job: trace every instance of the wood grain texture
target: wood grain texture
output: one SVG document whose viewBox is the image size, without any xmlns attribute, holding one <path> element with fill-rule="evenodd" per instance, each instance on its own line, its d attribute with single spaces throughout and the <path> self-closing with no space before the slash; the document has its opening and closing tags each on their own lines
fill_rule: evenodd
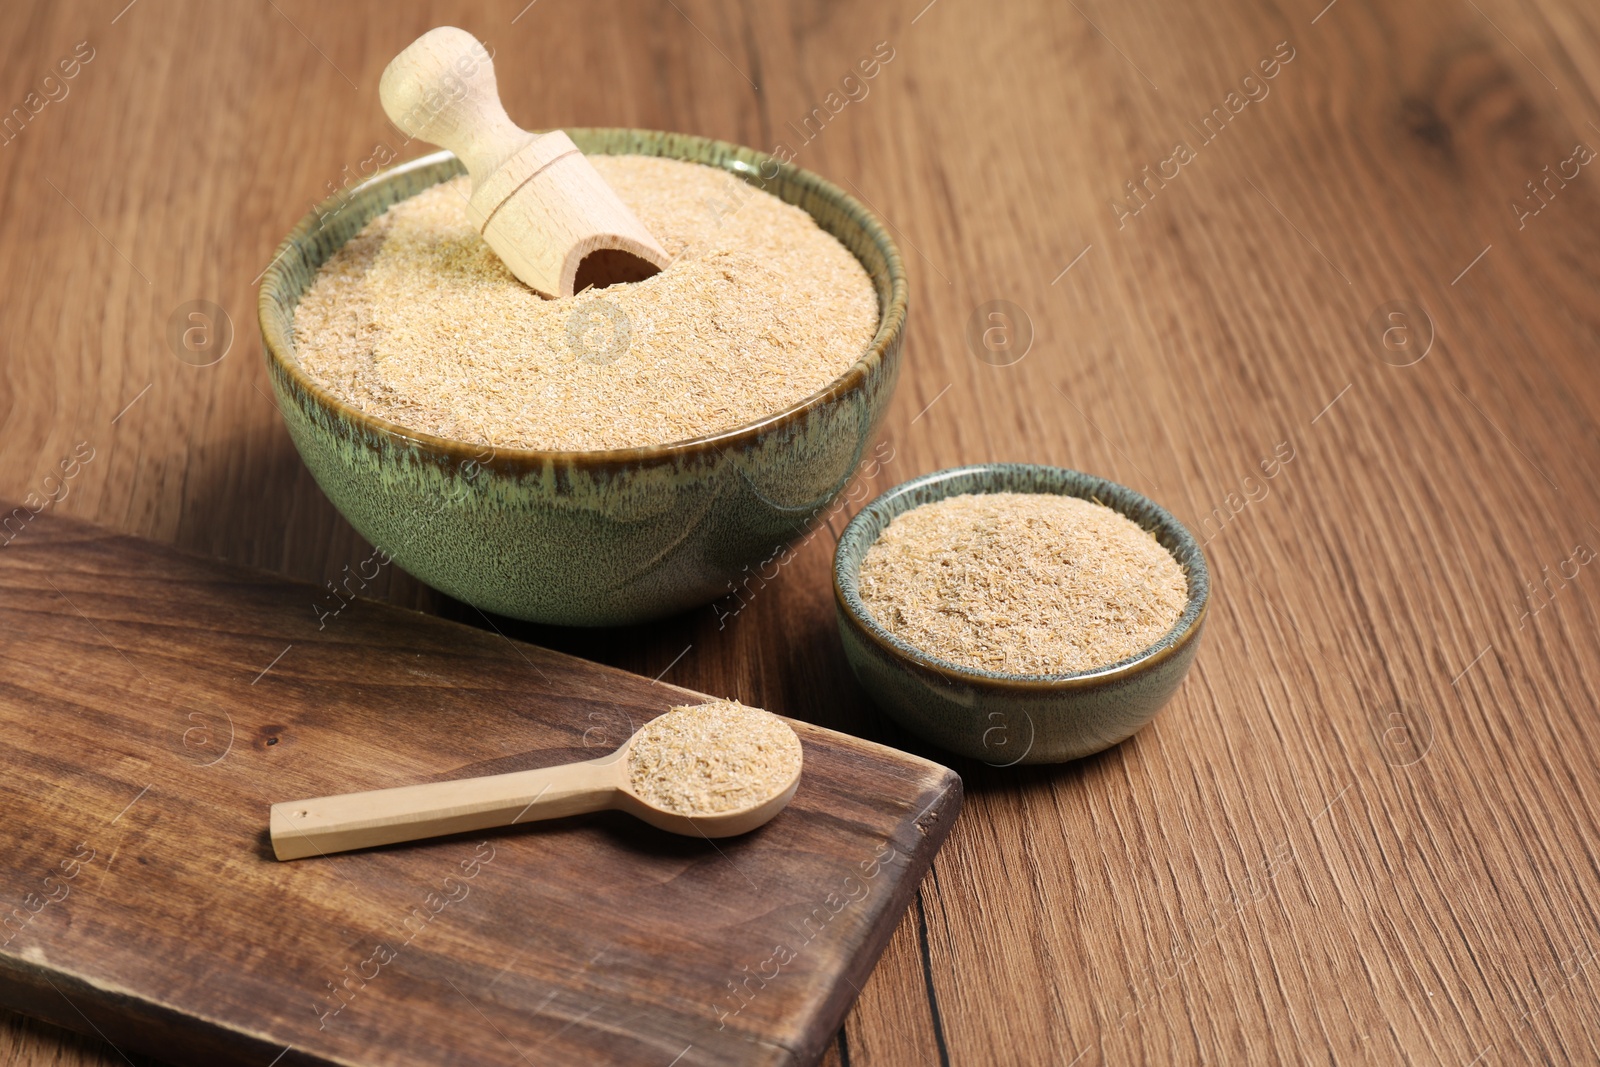
<svg viewBox="0 0 1600 1067">
<path fill-rule="evenodd" d="M 718 841 L 648 829 L 618 810 L 317 859 L 279 863 L 265 831 L 269 804 L 351 787 L 422 789 L 609 754 L 657 714 L 704 698 L 687 690 L 388 605 L 356 600 L 332 620 L 312 612 L 315 588 L 56 517 L 40 517 L 0 555 L 0 605 L 11 626 L 0 664 L 0 741 L 10 760 L 0 791 L 0 881 L 28 889 L 0 918 L 0 1003 L 72 1026 L 86 1019 L 111 1043 L 187 1063 L 430 1064 L 535 1056 L 547 1062 L 812 1064 L 830 1042 L 960 808 L 960 780 L 946 767 L 850 736 L 798 723 L 806 768 L 791 803 L 761 831 Z"/>
<path fill-rule="evenodd" d="M 1212 619 L 1193 675 L 1151 728 L 1109 754 L 1052 772 L 967 768 L 968 807 L 847 1023 L 834 1061 L 853 1065 L 1348 1060 L 1495 1064 L 1596 1058 L 1600 935 L 1595 731 L 1599 573 L 1573 551 L 1598 549 L 1600 199 L 1592 166 L 1531 200 L 1528 188 L 1600 136 L 1600 10 L 1578 0 L 1220 0 L 1216 3 L 820 4 L 437 3 L 415 13 L 289 1 L 222 7 L 171 0 L 114 0 L 0 12 L 0 80 L 8 107 L 83 38 L 97 56 L 0 156 L 4 374 L 0 381 L 0 494 L 26 494 L 82 439 L 98 449 L 58 510 L 320 583 L 369 555 L 302 470 L 270 405 L 248 317 L 252 279 L 300 213 L 386 136 L 375 83 L 387 58 L 429 25 L 450 21 L 528 59 L 526 78 L 500 77 L 509 113 L 529 125 L 647 125 L 776 146 L 875 205 L 904 243 L 914 284 L 905 369 L 885 435 L 896 455 L 856 499 L 936 468 L 991 459 L 1060 463 L 1118 479 L 1164 503 L 1206 540 L 1215 583 Z M 827 567 L 839 515 L 753 595 L 653 626 L 595 634 L 499 627 L 581 655 L 901 744 L 849 678 L 834 636 Z M 201 369 L 174 359 L 162 333 L 174 307 L 200 297 L 229 309 L 240 336 L 226 360 Z M 1025 310 L 1035 336 L 1020 363 L 978 360 L 963 338 L 977 305 L 999 298 Z M 1421 362 L 1372 342 L 1368 323 L 1397 300 L 1426 309 L 1435 342 Z M 807 142 L 803 124 L 881 40 L 895 57 Z M 486 626 L 476 613 L 385 572 L 367 593 Z M 1126 184 L 1157 172 L 1183 139 L 1195 156 L 1119 226 Z M 1227 96 L 1286 40 L 1295 56 L 1234 115 Z M 20 1064 L 49 1063 L 59 1047 L 22 1024 L 0 1036 Z M 1295 457 L 1268 480 L 1259 466 L 1287 441 Z M 73 1042 L 66 1054 L 105 1064 L 116 1055 Z M 1219 106 L 1226 123 L 1212 141 L 1194 131 Z M 1414 309 L 1401 320 L 1419 344 L 1427 329 Z"/>
</svg>

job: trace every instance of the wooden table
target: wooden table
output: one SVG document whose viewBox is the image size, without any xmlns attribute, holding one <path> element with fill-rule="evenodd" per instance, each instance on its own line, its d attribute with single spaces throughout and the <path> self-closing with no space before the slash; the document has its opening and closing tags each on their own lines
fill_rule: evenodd
<svg viewBox="0 0 1600 1067">
<path fill-rule="evenodd" d="M 1600 7 L 1577 0 L 1373 0 L 1027 5 L 951 0 L 884 5 L 579 4 L 574 0 L 433 5 L 427 15 L 296 0 L 100 0 L 0 10 L 0 108 L 22 107 L 1 144 L 0 496 L 26 496 L 83 446 L 57 510 L 202 552 L 320 582 L 369 553 L 303 469 L 271 404 L 255 328 L 253 279 L 308 205 L 359 172 L 388 134 L 375 89 L 385 61 L 422 30 L 448 18 L 533 71 L 502 78 L 510 113 L 530 124 L 670 127 L 795 153 L 884 214 L 907 252 L 914 287 L 905 371 L 885 434 L 895 454 L 863 493 L 942 466 L 1001 458 L 1069 465 L 1118 479 L 1164 502 L 1204 539 L 1217 585 L 1206 644 L 1180 695 L 1142 735 L 1106 754 L 1058 769 L 1000 770 L 958 762 L 969 796 L 959 823 L 829 1056 L 834 1064 L 1419 1061 L 1458 1065 L 1594 1059 L 1600 1049 L 1600 746 L 1592 726 L 1600 682 L 1600 430 L 1599 177 L 1586 160 L 1600 144 Z M 518 636 L 907 747 L 853 684 L 834 634 L 826 530 L 734 617 L 710 607 L 651 626 L 596 634 L 500 624 Z M 0 1023 L 0 1062 L 32 1065 L 122 1062 L 108 1046 L 11 1017 Z M 476 613 L 389 569 L 377 595 L 482 625 Z M 861 60 L 893 51 L 874 79 L 843 82 Z"/>
</svg>

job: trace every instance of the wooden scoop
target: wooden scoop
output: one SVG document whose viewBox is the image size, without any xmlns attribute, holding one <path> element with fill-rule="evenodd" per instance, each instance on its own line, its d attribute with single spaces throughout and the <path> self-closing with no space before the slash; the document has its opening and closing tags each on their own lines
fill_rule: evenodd
<svg viewBox="0 0 1600 1067">
<path fill-rule="evenodd" d="M 492 62 L 486 48 L 469 33 L 454 27 L 438 27 L 423 35 L 390 62 L 380 80 L 380 96 L 387 114 L 404 133 L 451 149 L 467 167 L 473 186 L 467 214 L 482 236 L 518 278 L 545 297 L 564 297 L 588 287 L 647 279 L 669 264 L 669 256 L 563 131 L 537 135 L 515 126 L 501 106 Z"/>
<path fill-rule="evenodd" d="M 766 717 L 779 724 L 792 744 L 793 773 L 735 807 L 703 813 L 669 809 L 642 797 L 632 782 L 635 746 L 668 716 L 703 709 L 677 708 L 642 728 L 617 750 L 595 760 L 525 771 L 274 804 L 270 812 L 270 834 L 276 858 L 286 860 L 612 809 L 622 810 L 664 831 L 713 839 L 745 833 L 766 823 L 784 808 L 798 788 L 801 766 L 800 743 L 786 723 L 769 713 L 735 704 L 738 711 Z M 724 743 L 736 743 L 739 737 L 724 735 Z"/>
</svg>

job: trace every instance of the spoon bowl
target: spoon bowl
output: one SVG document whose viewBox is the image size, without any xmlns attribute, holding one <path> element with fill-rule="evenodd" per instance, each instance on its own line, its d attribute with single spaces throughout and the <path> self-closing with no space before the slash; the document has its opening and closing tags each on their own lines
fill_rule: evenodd
<svg viewBox="0 0 1600 1067">
<path fill-rule="evenodd" d="M 619 787 L 612 807 L 626 812 L 659 829 L 679 835 L 718 838 L 740 835 L 765 824 L 786 807 L 798 788 L 801 775 L 798 766 L 787 783 L 776 787 L 766 796 L 727 810 L 707 814 L 685 815 L 653 804 L 637 795 L 625 780 Z"/>
</svg>

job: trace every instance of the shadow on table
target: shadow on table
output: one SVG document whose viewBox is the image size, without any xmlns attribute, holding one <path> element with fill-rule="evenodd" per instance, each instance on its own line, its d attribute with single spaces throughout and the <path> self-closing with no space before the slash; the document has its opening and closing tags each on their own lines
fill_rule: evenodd
<svg viewBox="0 0 1600 1067">
<path fill-rule="evenodd" d="M 903 730 L 875 706 L 853 677 L 838 637 L 831 583 L 832 539 L 825 533 L 797 552 L 794 561 L 737 612 L 708 605 L 646 624 L 599 629 L 548 626 L 491 614 L 432 589 L 395 566 L 387 567 L 360 595 L 429 613 L 477 628 L 719 697 L 732 697 L 785 715 L 920 755 L 960 772 L 969 792 L 1036 789 L 1092 772 L 1104 755 L 1065 765 L 998 768 L 947 753 Z M 183 504 L 173 541 L 178 547 L 321 585 L 368 559 L 373 550 L 318 488 L 279 422 L 269 431 L 244 432 L 230 439 L 220 460 L 193 461 L 183 492 Z"/>
</svg>

